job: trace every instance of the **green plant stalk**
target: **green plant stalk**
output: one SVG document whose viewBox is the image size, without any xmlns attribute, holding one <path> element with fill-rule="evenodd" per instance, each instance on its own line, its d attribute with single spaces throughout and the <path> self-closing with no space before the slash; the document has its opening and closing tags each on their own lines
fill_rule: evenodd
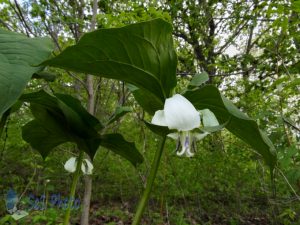
<svg viewBox="0 0 300 225">
<path fill-rule="evenodd" d="M 163 151 L 166 138 L 166 136 L 164 136 L 161 141 L 160 144 L 160 148 L 156 151 L 154 159 L 152 163 L 152 164 L 149 176 L 147 179 L 147 181 L 146 186 L 144 190 L 141 198 L 138 205 L 132 224 L 133 225 L 139 225 L 143 214 L 149 199 L 152 188 L 158 169 L 160 162 L 161 156 Z"/>
<path fill-rule="evenodd" d="M 71 187 L 68 204 L 68 207 L 67 207 L 64 219 L 64 221 L 63 225 L 69 225 L 69 221 L 71 212 L 71 208 L 75 194 L 76 188 L 80 174 L 80 171 L 83 159 L 84 153 L 84 151 L 80 151 L 79 158 L 78 156 L 77 162 L 75 174 L 74 174 Z"/>
</svg>

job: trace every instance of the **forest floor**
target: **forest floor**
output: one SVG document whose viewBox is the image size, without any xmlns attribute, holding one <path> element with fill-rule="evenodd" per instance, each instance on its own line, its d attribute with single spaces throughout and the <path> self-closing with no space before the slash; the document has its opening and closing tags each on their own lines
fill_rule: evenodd
<svg viewBox="0 0 300 225">
<path fill-rule="evenodd" d="M 164 209 L 160 208 L 154 208 L 152 205 L 151 209 L 146 210 L 142 224 L 147 225 L 203 225 L 269 225 L 274 224 L 272 220 L 268 214 L 264 214 L 250 213 L 246 215 L 236 215 L 235 218 L 228 215 L 220 214 L 217 212 L 213 213 L 215 214 L 202 212 L 201 215 L 190 211 L 183 213 L 177 212 L 173 212 L 173 215 Z M 94 202 L 91 207 L 91 216 L 90 225 L 130 225 L 132 221 L 134 209 L 129 207 L 129 204 L 121 204 L 116 202 L 109 205 L 104 206 L 98 203 Z"/>
</svg>

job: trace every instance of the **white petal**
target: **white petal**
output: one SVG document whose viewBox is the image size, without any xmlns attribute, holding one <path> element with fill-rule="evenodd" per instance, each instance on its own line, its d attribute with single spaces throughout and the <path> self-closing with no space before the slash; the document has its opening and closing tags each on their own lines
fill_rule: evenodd
<svg viewBox="0 0 300 225">
<path fill-rule="evenodd" d="M 164 112 L 163 110 L 159 110 L 155 112 L 155 114 L 152 119 L 151 123 L 155 125 L 162 126 L 167 126 L 167 124 L 165 118 Z"/>
<path fill-rule="evenodd" d="M 177 133 L 171 133 L 167 135 L 169 137 L 175 140 L 178 140 L 179 136 L 179 134 Z"/>
<path fill-rule="evenodd" d="M 203 133 L 199 133 L 193 134 L 193 136 L 196 140 L 200 140 L 207 136 L 209 133 L 207 132 Z"/>
<path fill-rule="evenodd" d="M 178 94 L 177 94 L 172 97 L 167 99 L 166 99 L 164 107 L 164 117 L 166 122 L 169 129 L 176 129 L 180 131 L 188 131 L 200 126 L 200 117 L 199 113 L 192 104 L 191 102 L 190 102 L 184 97 Z"/>
<path fill-rule="evenodd" d="M 177 152 L 178 157 L 179 156 L 182 156 L 184 154 L 188 155 L 190 153 L 191 139 L 190 132 L 186 131 L 184 131 L 180 133 L 180 143 L 182 148 L 180 152 Z"/>
<path fill-rule="evenodd" d="M 189 147 L 186 151 L 186 156 L 189 157 L 193 157 L 194 155 L 195 154 L 191 152 Z"/>
<path fill-rule="evenodd" d="M 219 126 L 219 123 L 213 112 L 208 109 L 203 109 L 205 110 L 200 110 L 201 115 L 202 113 L 203 125 L 206 126 Z"/>
<path fill-rule="evenodd" d="M 191 132 L 183 132 L 183 135 L 185 135 L 184 145 L 186 150 L 185 151 L 186 156 L 188 157 L 192 157 L 194 155 L 191 151 L 192 140 L 192 136 Z"/>
<path fill-rule="evenodd" d="M 92 164 L 88 159 L 84 159 L 81 166 L 81 169 L 84 174 L 91 175 L 92 173 L 93 168 L 94 168 Z"/>
<path fill-rule="evenodd" d="M 176 153 L 178 156 L 181 156 L 185 153 L 186 149 L 184 145 L 182 145 L 182 150 L 181 151 Z"/>
<path fill-rule="evenodd" d="M 64 167 L 68 172 L 72 173 L 76 171 L 76 166 L 77 164 L 76 157 L 72 157 L 68 160 L 67 160 L 64 166 Z"/>
</svg>

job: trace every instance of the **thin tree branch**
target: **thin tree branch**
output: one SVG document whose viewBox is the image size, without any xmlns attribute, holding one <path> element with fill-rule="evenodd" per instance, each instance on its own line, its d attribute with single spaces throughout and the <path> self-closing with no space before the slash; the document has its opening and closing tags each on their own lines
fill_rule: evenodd
<svg viewBox="0 0 300 225">
<path fill-rule="evenodd" d="M 69 75 L 80 83 L 86 90 L 87 92 L 88 90 L 86 83 L 74 74 L 69 71 L 66 71 L 68 75 Z"/>
<path fill-rule="evenodd" d="M 57 1 L 53 1 L 54 6 L 55 5 L 58 12 L 65 20 L 67 19 L 67 15 L 63 12 L 63 9 L 62 11 L 60 6 L 59 8 L 59 4 L 58 6 Z M 77 34 L 76 36 L 76 32 L 73 27 L 72 28 L 73 23 L 65 23 L 69 28 L 74 38 L 76 38 Z"/>
<path fill-rule="evenodd" d="M 247 20 L 246 23 L 245 21 L 243 25 L 242 22 L 240 25 L 239 23 L 239 28 L 228 38 L 224 45 L 220 47 L 218 51 L 216 51 L 216 55 L 218 55 L 222 53 L 228 46 L 228 45 L 232 43 L 232 42 L 240 33 L 246 26 L 248 22 Z"/>
<path fill-rule="evenodd" d="M 30 32 L 33 36 L 37 36 L 36 35 L 31 29 L 29 25 L 28 25 L 26 20 L 24 16 L 20 6 L 16 0 L 14 0 L 14 2 L 18 12 L 17 13 L 15 9 L 15 11 L 17 14 L 20 20 L 24 25 L 26 29 L 26 33 L 29 34 L 26 36 L 30 36 L 29 35 Z"/>
<path fill-rule="evenodd" d="M 249 19 L 249 17 L 237 17 L 231 16 L 233 17 L 228 16 L 230 17 L 214 17 L 215 20 L 224 20 L 239 19 Z M 274 19 L 259 18 L 255 19 L 258 21 L 267 22 L 273 22 L 276 20 Z"/>
<path fill-rule="evenodd" d="M 300 197 L 296 192 L 295 190 L 290 183 L 287 178 L 281 170 L 277 167 L 276 168 L 281 175 L 284 179 L 288 185 L 291 190 L 294 194 L 298 201 L 300 201 Z"/>
<path fill-rule="evenodd" d="M 12 9 L 13 9 L 16 14 L 18 18 L 21 23 L 23 30 L 24 28 L 23 32 L 24 32 L 25 29 L 26 36 L 30 37 L 28 36 L 30 36 L 28 31 L 27 31 L 26 27 L 24 27 L 24 24 L 21 17 L 18 12 L 14 5 L 10 2 L 9 3 L 10 5 Z"/>
<path fill-rule="evenodd" d="M 46 23 L 44 20 L 43 23 L 46 29 L 54 42 L 59 51 L 61 52 L 62 50 L 57 39 L 53 34 L 53 32 L 50 28 Z"/>
<path fill-rule="evenodd" d="M 3 26 L 9 30 L 12 30 L 12 28 L 0 18 L 0 24 L 4 25 Z"/>
<path fill-rule="evenodd" d="M 284 117 L 282 118 L 284 122 L 290 126 L 295 129 L 299 132 L 300 132 L 300 128 L 299 128 L 293 124 L 285 118 Z"/>
</svg>

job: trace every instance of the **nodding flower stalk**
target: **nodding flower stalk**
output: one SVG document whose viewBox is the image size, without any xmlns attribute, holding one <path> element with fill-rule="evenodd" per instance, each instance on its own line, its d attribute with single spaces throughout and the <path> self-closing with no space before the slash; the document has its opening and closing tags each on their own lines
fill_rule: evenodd
<svg viewBox="0 0 300 225">
<path fill-rule="evenodd" d="M 146 182 L 146 186 L 144 190 L 141 198 L 138 205 L 132 224 L 133 225 L 139 225 L 144 211 L 148 202 L 152 188 L 158 169 L 160 162 L 160 161 L 164 147 L 166 136 L 162 138 L 159 149 L 156 151 L 154 159 L 152 163 L 149 175 Z"/>
</svg>

